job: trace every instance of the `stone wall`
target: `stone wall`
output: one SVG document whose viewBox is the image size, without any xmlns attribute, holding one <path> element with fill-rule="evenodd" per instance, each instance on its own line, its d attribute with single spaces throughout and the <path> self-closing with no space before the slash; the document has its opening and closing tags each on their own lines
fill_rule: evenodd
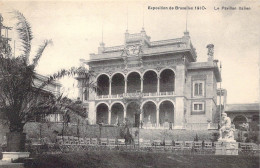
<svg viewBox="0 0 260 168">
<path fill-rule="evenodd" d="M 61 123 L 48 123 L 28 122 L 24 127 L 24 132 L 26 133 L 27 139 L 32 139 L 47 138 L 50 142 L 55 142 L 57 134 L 58 135 L 62 135 L 62 129 L 63 131 L 63 135 L 66 136 L 76 136 L 93 138 L 98 137 L 100 136 L 100 130 L 98 125 L 87 125 L 79 124 L 81 125 L 73 124 L 64 125 Z M 120 138 L 120 128 L 113 126 L 103 126 L 101 130 L 101 131 L 101 137 L 108 138 Z M 6 133 L 9 132 L 8 126 L 0 124 L 0 145 L 2 144 L 6 144 Z"/>
<path fill-rule="evenodd" d="M 36 123 L 28 123 L 25 127 L 24 132 L 28 133 L 27 134 L 27 138 L 46 138 L 46 137 L 54 143 L 57 135 L 62 135 L 62 131 L 64 136 L 77 136 L 81 137 L 98 138 L 100 135 L 100 130 L 98 125 L 84 125 L 70 124 L 66 125 L 61 123 L 38 123 L 34 122 Z M 120 130 L 118 127 L 110 126 L 103 126 L 101 130 L 101 137 L 106 138 L 119 138 Z"/>
</svg>

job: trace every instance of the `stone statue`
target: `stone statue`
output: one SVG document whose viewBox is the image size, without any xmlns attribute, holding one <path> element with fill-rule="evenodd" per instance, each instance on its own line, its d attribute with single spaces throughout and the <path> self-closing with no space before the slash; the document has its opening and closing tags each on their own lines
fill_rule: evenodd
<svg viewBox="0 0 260 168">
<path fill-rule="evenodd" d="M 148 114 L 148 120 L 146 124 L 146 127 L 152 127 L 151 118 L 150 114 L 149 116 Z"/>
<path fill-rule="evenodd" d="M 148 115 L 148 122 L 152 122 L 150 120 L 150 115 Z"/>
<path fill-rule="evenodd" d="M 235 141 L 234 138 L 234 132 L 235 130 L 231 123 L 231 119 L 228 117 L 226 113 L 222 113 L 221 128 L 219 129 L 220 139 L 219 137 L 218 141 L 224 141 L 231 142 Z"/>
<path fill-rule="evenodd" d="M 118 125 L 119 120 L 118 117 L 117 115 L 115 125 Z"/>
</svg>

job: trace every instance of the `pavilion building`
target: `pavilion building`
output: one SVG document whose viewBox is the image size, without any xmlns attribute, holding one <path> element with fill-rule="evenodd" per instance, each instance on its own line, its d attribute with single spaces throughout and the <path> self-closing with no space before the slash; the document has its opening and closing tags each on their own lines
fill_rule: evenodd
<svg viewBox="0 0 260 168">
<path fill-rule="evenodd" d="M 123 123 L 126 119 L 131 122 L 134 126 L 138 126 L 141 121 L 144 127 L 155 128 L 165 128 L 172 124 L 173 129 L 192 129 L 196 128 L 203 129 L 207 129 L 218 122 L 220 114 L 217 111 L 217 83 L 221 81 L 221 77 L 217 62 L 214 58 L 214 44 L 207 45 L 208 51 L 208 58 L 207 62 L 197 62 L 197 55 L 196 50 L 193 46 L 188 32 L 184 32 L 184 36 L 180 38 L 154 41 L 147 35 L 143 28 L 140 33 L 131 34 L 126 31 L 124 44 L 119 46 L 109 47 L 105 47 L 104 42 L 100 43 L 97 54 L 90 54 L 90 60 L 81 60 L 82 65 L 88 65 L 90 71 L 94 71 L 94 76 L 91 80 L 97 83 L 97 90 L 95 91 L 84 87 L 83 79 L 78 78 L 79 86 L 79 96 L 88 108 L 88 118 L 91 124 L 96 124 L 101 123 L 112 125 Z"/>
</svg>

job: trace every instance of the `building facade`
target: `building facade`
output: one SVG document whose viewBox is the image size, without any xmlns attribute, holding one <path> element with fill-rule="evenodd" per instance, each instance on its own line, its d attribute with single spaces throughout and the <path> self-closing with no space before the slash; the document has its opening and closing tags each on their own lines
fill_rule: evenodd
<svg viewBox="0 0 260 168">
<path fill-rule="evenodd" d="M 143 127 L 156 128 L 164 128 L 172 125 L 173 129 L 208 128 L 209 123 L 217 123 L 219 114 L 217 112 L 217 83 L 221 81 L 221 78 L 217 62 L 214 58 L 214 45 L 208 45 L 208 62 L 196 62 L 197 56 L 196 51 L 191 42 L 189 32 L 184 32 L 184 36 L 180 38 L 157 41 L 151 41 L 151 39 L 146 33 L 143 28 L 140 33 L 131 34 L 126 31 L 124 44 L 120 46 L 106 47 L 104 43 L 100 43 L 97 54 L 90 54 L 90 60 L 81 60 L 82 65 L 88 65 L 89 69 L 94 71 L 94 76 L 91 80 L 97 83 L 97 90 L 95 91 L 84 87 L 83 79 L 78 78 L 79 86 L 79 96 L 84 103 L 88 105 L 88 118 L 91 124 L 97 124 L 101 122 L 105 124 L 117 124 L 123 123 L 126 119 L 135 126 L 139 126 L 141 122 Z"/>
<path fill-rule="evenodd" d="M 259 130 L 259 126 L 260 126 L 259 122 L 259 118 L 260 110 L 259 103 L 250 103 L 248 104 L 227 104 L 225 108 L 225 111 L 227 114 L 231 119 L 237 129 L 239 129 L 241 125 L 241 124 L 245 124 L 252 130 Z"/>
</svg>

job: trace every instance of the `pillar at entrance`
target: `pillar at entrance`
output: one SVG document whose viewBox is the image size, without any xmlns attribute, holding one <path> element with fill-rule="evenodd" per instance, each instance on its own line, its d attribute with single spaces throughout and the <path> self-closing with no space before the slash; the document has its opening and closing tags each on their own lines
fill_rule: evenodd
<svg viewBox="0 0 260 168">
<path fill-rule="evenodd" d="M 174 129 L 183 129 L 183 125 L 184 109 L 184 98 L 182 97 L 176 97 L 176 102 L 174 114 Z"/>
<path fill-rule="evenodd" d="M 124 108 L 123 119 L 124 121 L 126 117 L 126 108 Z"/>
<path fill-rule="evenodd" d="M 108 113 L 108 123 L 110 126 L 111 122 L 111 110 L 109 110 Z"/>
<path fill-rule="evenodd" d="M 160 126 L 159 123 L 159 108 L 157 108 L 156 111 L 156 126 L 159 127 Z"/>
</svg>

